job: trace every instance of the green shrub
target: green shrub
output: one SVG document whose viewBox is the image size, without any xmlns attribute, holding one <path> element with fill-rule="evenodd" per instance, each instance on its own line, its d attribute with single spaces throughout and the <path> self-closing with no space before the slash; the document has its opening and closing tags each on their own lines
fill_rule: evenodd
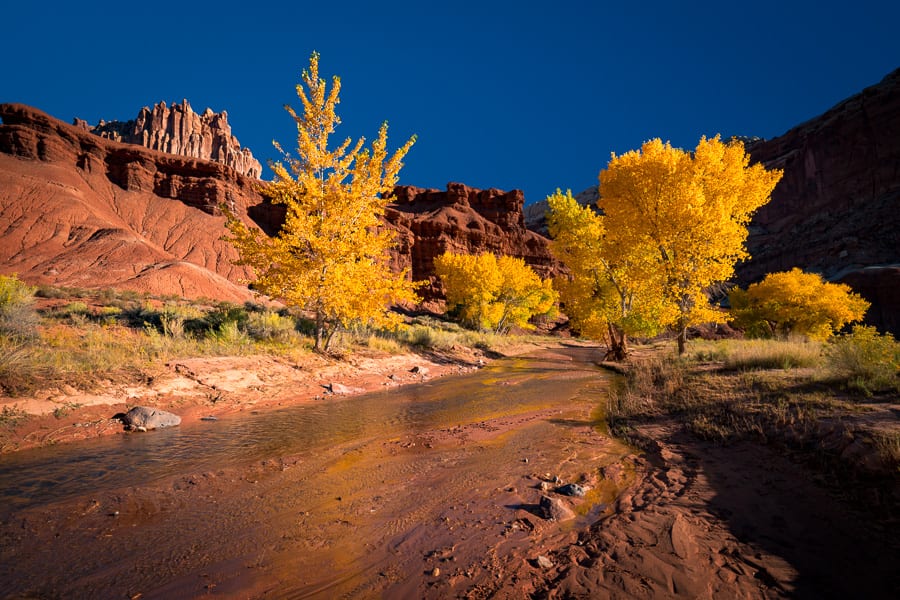
<svg viewBox="0 0 900 600">
<path fill-rule="evenodd" d="M 81 301 L 76 301 L 68 304 L 62 309 L 62 313 L 69 316 L 74 315 L 81 315 L 83 316 L 89 314 L 89 307 L 85 302 Z"/>
<path fill-rule="evenodd" d="M 219 331 L 225 324 L 234 323 L 239 326 L 243 326 L 247 321 L 250 315 L 244 306 L 238 306 L 224 302 L 217 305 L 213 310 L 208 312 L 203 318 L 207 331 Z"/>
<path fill-rule="evenodd" d="M 210 336 L 220 347 L 220 352 L 225 352 L 232 351 L 241 354 L 252 342 L 249 336 L 241 329 L 236 321 L 229 321 L 222 324 L 217 331 L 211 333 Z"/>
<path fill-rule="evenodd" d="M 243 330 L 252 338 L 257 341 L 268 341 L 284 343 L 292 341 L 297 335 L 295 320 L 289 316 L 283 316 L 277 312 L 266 311 L 262 312 L 251 312 L 243 326 Z"/>
<path fill-rule="evenodd" d="M 851 333 L 842 335 L 836 338 L 829 349 L 827 355 L 829 364 L 836 374 L 845 379 L 849 387 L 866 395 L 881 391 L 900 390 L 900 344 L 889 333 L 879 334 L 873 326 L 855 326 Z"/>
<path fill-rule="evenodd" d="M 45 285 L 40 285 L 36 288 L 34 296 L 42 298 L 55 299 L 65 298 L 69 297 L 65 289 L 53 286 Z"/>
<path fill-rule="evenodd" d="M 448 350 L 457 342 L 458 335 L 452 332 L 423 325 L 415 325 L 402 327 L 397 330 L 397 339 L 402 342 L 410 346 L 425 349 Z"/>
</svg>

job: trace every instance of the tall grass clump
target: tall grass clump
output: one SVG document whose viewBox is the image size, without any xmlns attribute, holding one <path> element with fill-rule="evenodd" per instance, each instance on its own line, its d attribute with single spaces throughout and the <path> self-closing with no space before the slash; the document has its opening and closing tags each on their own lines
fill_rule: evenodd
<svg viewBox="0 0 900 600">
<path fill-rule="evenodd" d="M 285 343 L 296 342 L 299 336 L 297 331 L 295 318 L 271 311 L 263 311 L 259 312 L 251 312 L 242 327 L 253 340 L 262 342 Z"/>
<path fill-rule="evenodd" d="M 868 326 L 855 326 L 851 333 L 838 336 L 827 350 L 827 361 L 832 370 L 845 381 L 849 388 L 868 396 L 878 392 L 893 391 L 900 391 L 900 344 L 889 333 L 879 334 L 876 328 Z"/>
<path fill-rule="evenodd" d="M 34 346 L 26 341 L 0 336 L 0 390 L 11 396 L 21 395 L 32 390 L 35 382 L 39 379 L 42 372 L 41 365 L 36 360 L 36 352 Z"/>
<path fill-rule="evenodd" d="M 457 343 L 458 333 L 436 328 L 428 325 L 415 324 L 408 326 L 401 326 L 397 332 L 397 338 L 402 342 L 410 346 L 424 349 L 437 350 L 449 350 Z"/>
<path fill-rule="evenodd" d="M 678 403 L 684 385 L 685 375 L 684 362 L 675 359 L 664 357 L 652 357 L 634 362 L 630 365 L 624 382 L 620 385 L 611 387 L 607 418 L 622 419 L 642 415 L 646 416 L 654 412 L 655 406 L 670 407 Z"/>
<path fill-rule="evenodd" d="M 693 355 L 696 360 L 722 362 L 725 369 L 738 371 L 747 370 L 788 369 L 820 366 L 822 359 L 822 343 L 800 339 L 777 340 L 773 339 L 747 339 L 743 340 L 719 340 L 698 345 Z"/>
<path fill-rule="evenodd" d="M 36 337 L 39 318 L 34 308 L 34 297 L 35 289 L 19 280 L 16 275 L 6 276 L 0 274 L 0 336 L 18 340 L 28 340 Z"/>
</svg>

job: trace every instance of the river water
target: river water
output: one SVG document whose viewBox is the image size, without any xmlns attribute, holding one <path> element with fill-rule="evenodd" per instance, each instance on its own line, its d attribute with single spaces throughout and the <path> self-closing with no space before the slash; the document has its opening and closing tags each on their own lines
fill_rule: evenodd
<svg viewBox="0 0 900 600">
<path fill-rule="evenodd" d="M 593 365 L 596 349 L 568 348 L 497 361 L 475 373 L 382 392 L 147 433 L 0 456 L 0 596 L 25 593 L 71 597 L 115 597 L 195 597 L 211 591 L 242 597 L 322 597 L 424 594 L 423 574 L 440 548 L 450 548 L 454 567 L 463 579 L 487 568 L 485 557 L 528 547 L 527 535 L 513 544 L 510 531 L 526 509 L 537 505 L 539 477 L 585 478 L 628 451 L 602 435 L 597 410 L 602 406 L 609 377 Z M 57 565 L 49 575 L 43 564 Z"/>
</svg>

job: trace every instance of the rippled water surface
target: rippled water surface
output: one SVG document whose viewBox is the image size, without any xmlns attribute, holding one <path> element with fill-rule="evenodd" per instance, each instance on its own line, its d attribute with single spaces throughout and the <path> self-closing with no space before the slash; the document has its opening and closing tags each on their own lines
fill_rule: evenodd
<svg viewBox="0 0 900 600">
<path fill-rule="evenodd" d="M 471 423 L 557 405 L 564 406 L 585 389 L 589 382 L 604 379 L 590 363 L 594 350 L 571 347 L 552 355 L 501 360 L 471 375 L 440 379 L 420 385 L 257 414 L 243 414 L 194 425 L 17 453 L 0 457 L 0 506 L 10 510 L 104 490 L 140 484 L 184 472 L 224 467 L 287 454 L 315 454 L 317 450 L 355 440 L 382 438 Z"/>
</svg>

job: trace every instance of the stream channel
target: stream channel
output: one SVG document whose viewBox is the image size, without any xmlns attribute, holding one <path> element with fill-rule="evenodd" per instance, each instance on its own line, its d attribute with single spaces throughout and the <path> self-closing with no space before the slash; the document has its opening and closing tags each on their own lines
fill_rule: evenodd
<svg viewBox="0 0 900 600">
<path fill-rule="evenodd" d="M 579 517 L 556 528 L 584 526 L 597 517 L 615 493 L 599 479 L 598 470 L 628 455 L 628 449 L 606 436 L 600 414 L 610 376 L 596 367 L 597 349 L 570 347 L 499 360 L 477 372 L 376 393 L 233 417 L 177 428 L 23 452 L 0 457 L 0 597 L 124 598 L 263 597 L 434 597 L 478 588 L 503 575 L 506 564 L 533 558 L 538 509 L 541 481 L 588 482 L 593 491 L 571 503 Z"/>
</svg>

